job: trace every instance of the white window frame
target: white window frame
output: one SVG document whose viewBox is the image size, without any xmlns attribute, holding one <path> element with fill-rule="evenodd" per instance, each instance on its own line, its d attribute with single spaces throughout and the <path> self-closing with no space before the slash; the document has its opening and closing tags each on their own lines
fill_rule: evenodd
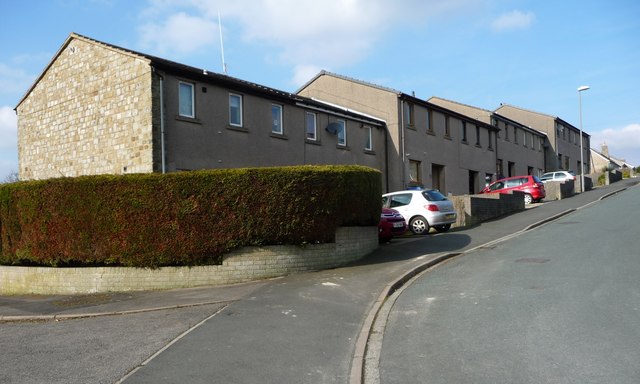
<svg viewBox="0 0 640 384">
<path fill-rule="evenodd" d="M 243 97 L 242 95 L 233 93 L 229 93 L 229 125 L 237 127 L 242 127 L 243 125 Z M 231 103 L 232 98 L 237 98 L 239 101 L 239 107 L 238 105 L 239 113 L 239 122 L 234 122 L 233 120 L 232 105 L 232 101 Z"/>
<path fill-rule="evenodd" d="M 368 126 L 364 126 L 365 132 L 365 150 L 369 151 L 373 151 L 373 142 L 372 131 L 372 127 Z"/>
<path fill-rule="evenodd" d="M 341 146 L 347 146 L 347 131 L 346 120 L 337 120 L 337 123 L 341 126 L 337 133 L 338 145 Z"/>
<path fill-rule="evenodd" d="M 272 104 L 271 107 L 272 127 L 271 129 L 273 134 L 281 135 L 284 133 L 283 128 L 283 106 L 278 104 Z"/>
<path fill-rule="evenodd" d="M 316 141 L 317 139 L 317 117 L 316 113 L 310 112 L 306 112 L 305 115 L 305 138 L 308 140 L 312 141 Z M 310 128 L 312 129 L 310 133 L 310 129 Z M 312 133 L 312 136 L 309 135 Z M 312 127 L 311 125 L 312 122 Z"/>
<path fill-rule="evenodd" d="M 179 100 L 178 111 L 180 116 L 191 118 L 195 118 L 195 94 L 194 89 L 195 87 L 193 83 L 184 82 L 179 80 L 179 92 L 178 96 Z M 183 86 L 188 86 L 190 89 L 190 111 L 187 113 L 183 113 L 183 102 L 185 102 L 182 97 L 182 92 Z"/>
</svg>

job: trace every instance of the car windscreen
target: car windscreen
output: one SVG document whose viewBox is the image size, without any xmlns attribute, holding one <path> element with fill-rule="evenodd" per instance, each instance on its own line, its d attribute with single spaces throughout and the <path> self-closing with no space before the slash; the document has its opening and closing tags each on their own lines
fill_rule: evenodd
<svg viewBox="0 0 640 384">
<path fill-rule="evenodd" d="M 422 192 L 422 193 L 426 200 L 431 201 L 442 201 L 447 200 L 447 197 L 445 196 L 440 192 L 436 190 L 426 190 Z"/>
</svg>

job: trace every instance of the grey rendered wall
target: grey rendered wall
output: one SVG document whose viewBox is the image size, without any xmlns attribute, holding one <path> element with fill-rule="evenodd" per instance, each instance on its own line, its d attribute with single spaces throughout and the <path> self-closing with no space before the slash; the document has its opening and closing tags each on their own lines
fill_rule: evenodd
<svg viewBox="0 0 640 384">
<path fill-rule="evenodd" d="M 373 151 L 365 151 L 365 127 L 369 125 L 347 118 L 309 109 L 264 96 L 204 83 L 195 83 L 196 119 L 191 119 L 178 116 L 178 81 L 191 81 L 166 75 L 164 80 L 166 141 L 166 157 L 169 171 L 262 166 L 280 166 L 310 164 L 355 164 L 373 167 L 385 173 L 384 151 L 385 135 L 384 129 L 372 126 Z M 234 127 L 229 124 L 229 93 L 241 95 L 243 99 L 243 127 Z M 337 146 L 337 137 L 326 131 L 325 126 L 340 119 L 345 120 L 347 127 L 347 146 Z M 271 103 L 283 106 L 283 135 L 271 133 Z M 306 141 L 305 124 L 305 111 L 315 112 L 317 116 L 317 141 Z"/>
</svg>

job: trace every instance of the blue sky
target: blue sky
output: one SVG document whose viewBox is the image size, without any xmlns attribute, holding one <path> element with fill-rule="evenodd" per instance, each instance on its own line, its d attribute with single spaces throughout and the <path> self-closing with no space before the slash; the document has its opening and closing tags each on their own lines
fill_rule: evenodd
<svg viewBox="0 0 640 384">
<path fill-rule="evenodd" d="M 425 99 L 436 96 L 491 110 L 506 103 L 559 117 L 579 128 L 578 86 L 587 85 L 592 88 L 582 93 L 583 129 L 592 136 L 592 147 L 599 149 L 601 143 L 607 142 L 611 155 L 640 166 L 640 3 L 636 0 L 576 0 L 555 1 L 529 0 L 211 0 L 0 0 L 0 181 L 18 168 L 15 106 L 72 31 L 101 41 L 217 72 L 222 71 L 218 13 L 222 22 L 224 53 L 229 75 L 286 91 L 293 92 L 322 69 L 392 88 Z"/>
</svg>

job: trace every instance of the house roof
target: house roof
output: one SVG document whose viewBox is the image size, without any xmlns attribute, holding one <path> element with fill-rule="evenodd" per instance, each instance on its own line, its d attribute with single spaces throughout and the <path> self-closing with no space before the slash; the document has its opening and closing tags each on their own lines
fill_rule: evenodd
<svg viewBox="0 0 640 384">
<path fill-rule="evenodd" d="M 431 103 L 436 103 L 443 102 L 447 107 L 451 109 L 455 109 L 455 105 L 470 109 L 477 112 L 478 116 L 468 116 L 477 119 L 486 118 L 490 119 L 496 116 L 501 119 L 509 122 L 523 129 L 530 131 L 535 134 L 541 136 L 547 136 L 547 134 L 516 121 L 493 111 L 477 107 L 470 105 L 447 99 L 435 96 L 434 96 L 427 100 Z M 454 104 L 453 108 L 452 106 L 446 104 Z M 464 111 L 460 111 L 460 113 L 465 113 Z"/>
<path fill-rule="evenodd" d="M 299 93 L 319 78 L 323 76 L 329 76 L 352 82 L 358 84 L 366 86 L 398 95 L 402 95 L 402 92 L 391 88 L 364 81 L 346 76 L 334 73 L 324 70 L 322 70 L 316 75 L 299 88 L 295 93 Z"/>
<path fill-rule="evenodd" d="M 607 156 L 591 147 L 590 150 L 593 154 L 598 156 L 605 160 L 606 160 L 615 164 L 620 167 L 624 167 L 633 168 L 635 167 L 624 160 L 620 159 L 617 159 L 611 156 Z"/>
<path fill-rule="evenodd" d="M 577 130 L 580 130 L 578 128 L 559 117 L 539 112 L 524 108 L 512 105 L 505 103 L 501 103 L 500 107 L 496 109 L 496 113 L 501 108 L 505 107 L 517 109 L 522 111 L 552 119 L 562 124 L 562 125 L 571 127 Z M 590 134 L 582 130 L 583 135 L 590 137 Z"/>
<path fill-rule="evenodd" d="M 155 69 L 182 76 L 195 80 L 225 86 L 236 90 L 259 95 L 284 102 L 305 106 L 309 106 L 329 112 L 359 119 L 375 125 L 385 125 L 384 120 L 339 107 L 326 104 L 313 99 L 230 76 L 183 64 L 155 56 L 103 42 L 72 32 L 68 37 L 40 75 L 17 104 L 16 109 L 24 101 L 61 53 L 69 44 L 72 40 L 76 39 L 97 45 L 145 60 Z"/>
<path fill-rule="evenodd" d="M 405 93 L 391 88 L 360 80 L 346 76 L 322 70 L 315 76 L 296 91 L 298 93 L 302 91 L 319 78 L 323 76 L 329 76 L 369 87 L 394 94 L 400 99 L 409 101 L 417 104 L 421 104 L 435 110 L 438 110 L 466 121 L 468 121 L 494 131 L 499 131 L 499 129 L 476 118 L 462 114 L 448 108 L 430 102 Z"/>
</svg>

